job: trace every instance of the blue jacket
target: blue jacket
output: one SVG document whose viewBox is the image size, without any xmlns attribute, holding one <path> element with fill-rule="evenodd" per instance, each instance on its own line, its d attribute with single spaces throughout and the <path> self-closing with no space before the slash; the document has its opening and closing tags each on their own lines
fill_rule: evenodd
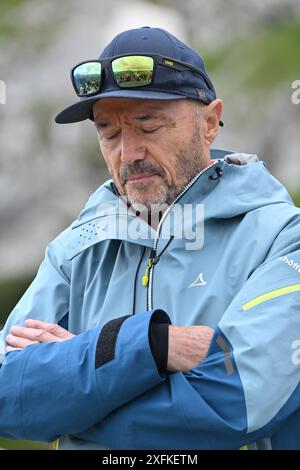
<svg viewBox="0 0 300 470">
<path fill-rule="evenodd" d="M 192 211 L 186 214 L 184 237 L 177 236 L 180 224 L 171 212 L 162 224 L 169 227 L 155 241 L 158 262 L 150 269 L 148 287 L 142 285 L 155 237 L 154 230 L 120 204 L 111 181 L 100 187 L 90 198 L 77 220 L 50 244 L 35 279 L 11 314 L 2 332 L 3 340 L 13 324 L 23 325 L 25 318 L 36 318 L 66 325 L 76 335 L 73 339 L 60 343 L 37 344 L 7 354 L 0 370 L 0 433 L 3 437 L 51 441 L 60 438 L 62 448 L 159 449 L 237 449 L 246 444 L 251 448 L 300 449 L 300 210 L 296 208 L 284 187 L 269 173 L 263 161 L 241 166 L 228 163 L 221 158 L 226 152 L 214 152 L 211 157 L 217 159 L 195 181 L 178 201 L 179 209 L 192 202 Z M 149 347 L 149 326 L 151 322 L 165 322 L 180 325 L 202 324 L 212 327 L 215 331 L 207 357 L 198 366 L 186 373 L 159 373 Z"/>
</svg>

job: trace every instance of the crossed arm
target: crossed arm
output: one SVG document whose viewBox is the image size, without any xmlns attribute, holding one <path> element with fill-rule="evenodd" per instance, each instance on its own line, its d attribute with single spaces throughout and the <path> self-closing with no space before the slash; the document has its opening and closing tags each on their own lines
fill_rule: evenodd
<svg viewBox="0 0 300 470">
<path fill-rule="evenodd" d="M 160 309 L 114 320 L 102 327 L 98 327 L 75 336 L 58 326 L 37 321 L 27 321 L 24 327 L 13 327 L 7 339 L 9 352 L 0 370 L 1 387 L 0 392 L 0 414 L 1 418 L 0 433 L 5 437 L 10 437 L 51 441 L 65 434 L 75 435 L 87 430 L 92 426 L 102 423 L 103 419 L 118 409 L 168 380 L 168 373 L 159 374 L 149 346 L 149 332 L 151 323 L 170 323 L 168 316 Z M 177 333 L 184 347 L 185 369 L 196 363 L 203 358 L 206 346 L 195 352 L 191 346 L 187 346 L 190 337 L 197 343 L 202 335 L 194 334 L 201 332 L 201 327 L 176 328 L 170 325 L 171 330 L 168 367 L 175 369 L 180 366 L 181 357 L 173 339 Z M 210 330 L 205 328 L 205 342 L 209 344 Z M 112 350 L 108 338 L 114 345 Z"/>
<path fill-rule="evenodd" d="M 187 372 L 201 362 L 205 357 L 209 348 L 213 334 L 213 330 L 206 326 L 182 326 L 168 325 L 169 333 L 167 370 L 170 372 L 176 372 L 180 371 Z M 71 339 L 74 335 L 58 325 L 38 320 L 34 320 L 26 319 L 24 327 L 16 326 L 12 327 L 10 333 L 6 338 L 7 345 L 6 350 L 8 352 L 18 349 L 22 349 L 29 345 L 33 344 L 53 342 L 60 342 Z"/>
<path fill-rule="evenodd" d="M 299 330 L 299 304 L 296 291 L 264 302 L 252 308 L 250 316 L 242 307 L 257 293 L 260 284 L 274 267 L 285 270 L 285 265 L 276 260 L 265 265 L 247 282 L 247 290 L 236 297 L 227 311 L 221 324 L 214 332 L 207 355 L 193 349 L 192 345 L 201 343 L 198 334 L 201 327 L 177 327 L 170 324 L 168 369 L 180 371 L 162 376 L 158 374 L 149 346 L 148 330 L 151 320 L 168 323 L 168 316 L 162 311 L 147 312 L 125 318 L 117 334 L 116 348 L 112 356 L 106 346 L 100 347 L 100 362 L 94 360 L 105 325 L 73 337 L 57 325 L 27 321 L 24 328 L 14 327 L 8 337 L 9 348 L 25 348 L 21 351 L 10 350 L 7 360 L 0 369 L 1 380 L 0 399 L 1 433 L 8 437 L 23 437 L 30 439 L 54 440 L 62 435 L 69 434 L 106 445 L 110 448 L 180 448 L 184 449 L 236 448 L 271 434 L 297 410 L 300 393 L 299 380 L 299 367 L 290 361 L 289 345 Z M 274 392 L 267 403 L 261 401 L 261 392 L 268 383 Z M 264 354 L 266 337 L 281 338 L 281 349 L 268 342 L 268 355 Z M 289 321 L 282 320 L 282 311 L 289 311 Z M 255 404 L 254 408 L 247 407 L 245 397 Z M 289 283 L 297 281 L 296 274 L 289 278 Z M 229 336 L 234 342 L 234 346 L 228 341 Z M 244 374 L 242 383 L 239 372 Z M 283 370 L 286 377 L 282 380 Z M 274 371 L 274 363 L 278 369 Z"/>
<path fill-rule="evenodd" d="M 294 219 L 278 237 L 266 261 L 254 272 L 228 307 L 213 335 L 206 355 L 209 333 L 205 343 L 199 326 L 181 327 L 169 325 L 168 374 L 159 376 L 149 345 L 149 326 L 153 319 L 159 323 L 170 323 L 167 315 L 161 311 L 145 312 L 125 319 L 119 329 L 114 354 L 110 353 L 109 343 L 101 347 L 101 337 L 104 328 L 97 327 L 79 335 L 74 336 L 52 324 L 26 322 L 23 329 L 13 329 L 7 338 L 8 348 L 21 348 L 22 352 L 11 350 L 0 370 L 0 433 L 6 437 L 24 437 L 28 439 L 53 440 L 62 435 L 71 434 L 115 448 L 184 448 L 189 449 L 236 448 L 262 437 L 271 436 L 299 410 L 300 384 L 300 371 L 298 363 L 292 360 L 292 346 L 299 337 L 300 320 L 299 287 L 299 273 L 284 261 L 287 257 L 300 264 L 299 219 Z M 35 315 L 45 306 L 54 304 L 58 289 L 49 290 L 49 263 L 44 280 L 46 296 L 39 290 L 40 303 L 35 301 Z M 19 309 L 26 318 L 32 310 L 32 301 L 20 303 Z M 261 390 L 272 390 L 268 400 L 261 400 Z M 62 298 L 67 299 L 67 281 L 62 288 Z M 100 343 L 100 366 L 94 358 Z M 53 269 L 51 277 L 58 277 L 57 270 Z M 27 296 L 32 300 L 35 286 Z"/>
</svg>

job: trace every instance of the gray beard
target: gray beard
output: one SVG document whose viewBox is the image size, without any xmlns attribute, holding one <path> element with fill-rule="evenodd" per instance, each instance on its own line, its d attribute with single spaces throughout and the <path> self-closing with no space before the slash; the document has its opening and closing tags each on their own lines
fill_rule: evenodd
<svg viewBox="0 0 300 470">
<path fill-rule="evenodd" d="M 142 203 L 131 199 L 125 188 L 124 195 L 134 209 L 138 211 L 158 212 L 164 212 L 168 206 L 172 204 L 178 195 L 194 176 L 208 165 L 203 149 L 203 145 L 198 132 L 196 128 L 189 144 L 186 148 L 180 150 L 176 155 L 176 178 L 177 184 L 169 184 L 164 177 L 165 174 L 162 168 L 142 161 L 137 161 L 121 170 L 120 175 L 121 182 L 125 181 L 127 177 L 133 174 L 141 172 L 155 172 L 161 176 L 161 183 L 157 190 L 155 197 L 151 201 Z M 147 190 L 149 183 L 145 183 L 143 189 L 143 184 L 139 184 L 139 191 Z"/>
</svg>

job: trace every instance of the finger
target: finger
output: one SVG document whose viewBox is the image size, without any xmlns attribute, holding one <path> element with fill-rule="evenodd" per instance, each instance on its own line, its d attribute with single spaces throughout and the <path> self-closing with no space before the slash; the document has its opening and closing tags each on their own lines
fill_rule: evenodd
<svg viewBox="0 0 300 470">
<path fill-rule="evenodd" d="M 10 331 L 12 335 L 13 336 L 26 339 L 31 341 L 40 342 L 48 342 L 59 341 L 59 338 L 56 337 L 43 329 L 23 327 L 13 326 Z"/>
<path fill-rule="evenodd" d="M 52 334 L 54 336 L 62 339 L 66 339 L 72 337 L 73 335 L 68 331 L 56 324 L 46 322 L 39 320 L 26 319 L 25 322 L 26 327 L 41 329 L 45 330 Z"/>
<path fill-rule="evenodd" d="M 31 341 L 27 339 L 14 336 L 14 335 L 9 334 L 6 338 L 6 342 L 8 345 L 9 346 L 22 349 L 27 346 L 31 344 L 36 344 L 39 342 L 35 341 Z"/>
<path fill-rule="evenodd" d="M 13 351 L 23 350 L 21 349 L 23 348 L 15 348 L 8 346 L 5 348 L 6 353 Z"/>
</svg>

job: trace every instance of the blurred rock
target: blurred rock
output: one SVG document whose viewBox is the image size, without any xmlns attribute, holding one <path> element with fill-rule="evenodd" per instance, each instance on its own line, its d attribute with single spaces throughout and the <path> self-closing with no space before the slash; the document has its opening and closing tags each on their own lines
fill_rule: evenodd
<svg viewBox="0 0 300 470">
<path fill-rule="evenodd" d="M 269 23 L 280 22 L 287 20 L 293 20 L 300 15 L 300 5 L 299 0 L 249 0 L 245 1 L 237 0 L 213 0 L 209 2 L 205 0 L 161 0 L 161 3 L 171 6 L 181 13 L 188 28 L 187 30 L 189 39 L 192 43 L 204 46 L 219 46 L 254 34 Z"/>
</svg>

